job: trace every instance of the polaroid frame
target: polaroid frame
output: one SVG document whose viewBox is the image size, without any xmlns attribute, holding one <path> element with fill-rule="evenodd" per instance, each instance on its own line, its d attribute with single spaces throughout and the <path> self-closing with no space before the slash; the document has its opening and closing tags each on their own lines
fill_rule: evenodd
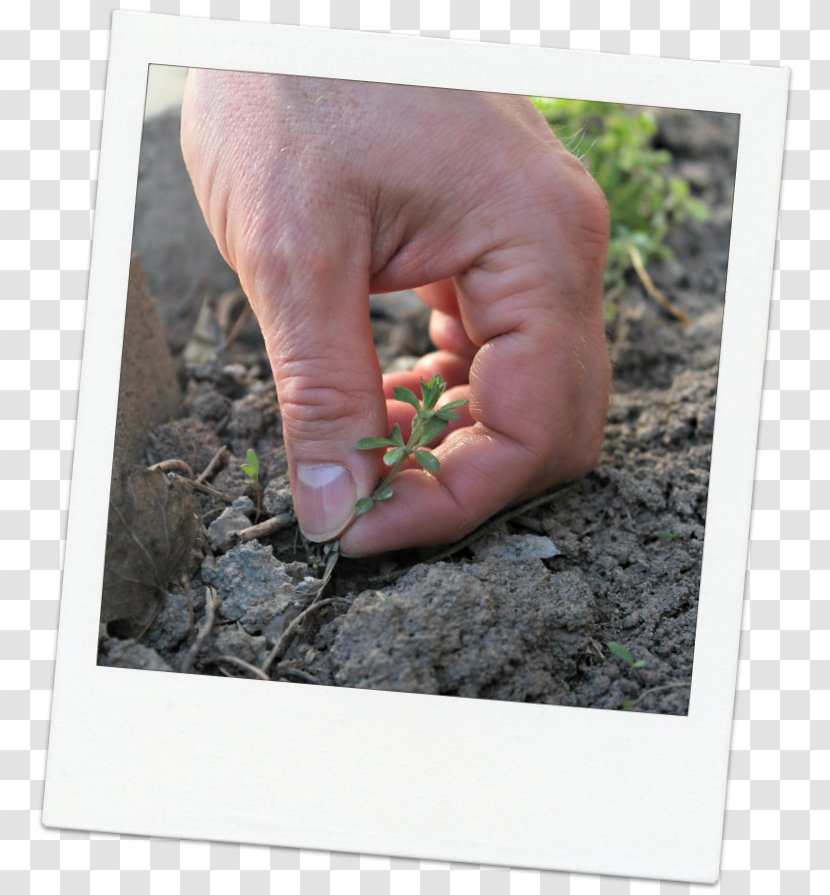
<svg viewBox="0 0 830 895">
<path fill-rule="evenodd" d="M 718 879 L 730 736 L 787 102 L 788 70 L 377 34 L 115 12 L 113 17 L 57 656 L 43 816 L 45 826 L 192 839 L 202 839 L 700 882 Z M 98 667 L 96 653 L 112 451 L 146 80 L 149 63 L 254 71 L 609 101 L 740 114 L 740 135 L 690 713 L 680 717 L 220 678 Z"/>
</svg>

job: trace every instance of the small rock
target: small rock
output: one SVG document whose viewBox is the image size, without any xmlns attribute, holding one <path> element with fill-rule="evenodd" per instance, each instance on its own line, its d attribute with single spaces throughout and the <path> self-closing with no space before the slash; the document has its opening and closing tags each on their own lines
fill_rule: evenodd
<svg viewBox="0 0 830 895">
<path fill-rule="evenodd" d="M 137 643 L 133 640 L 121 640 L 112 638 L 101 642 L 98 664 L 103 666 L 157 671 L 172 672 L 173 670 L 158 654 L 155 650 Z"/>
<path fill-rule="evenodd" d="M 297 592 L 297 585 L 283 563 L 275 558 L 270 548 L 253 541 L 232 548 L 218 559 L 208 558 L 202 563 L 202 580 L 214 586 L 221 601 L 220 614 L 225 618 L 239 621 L 249 634 L 258 634 L 278 616 L 287 611 L 297 599 L 303 600 L 303 596 Z"/>
<path fill-rule="evenodd" d="M 247 495 L 242 495 L 236 498 L 231 505 L 232 508 L 242 514 L 249 517 L 255 508 L 254 502 Z"/>
<path fill-rule="evenodd" d="M 176 590 L 167 594 L 163 607 L 147 632 L 145 638 L 147 645 L 161 653 L 175 649 L 189 633 L 191 624 L 191 618 L 188 609 L 187 595 L 182 591 Z M 193 613 L 195 617 L 205 606 L 205 588 L 194 588 L 191 596 Z"/>
<path fill-rule="evenodd" d="M 506 560 L 513 562 L 529 559 L 542 559 L 554 557 L 561 553 L 551 539 L 545 536 L 529 534 L 506 534 L 494 533 L 473 544 L 471 549 L 475 557 L 481 560 L 490 558 Z"/>
<path fill-rule="evenodd" d="M 290 486 L 287 477 L 274 478 L 270 481 L 264 490 L 262 500 L 264 509 L 269 516 L 276 516 L 293 510 L 293 505 Z"/>
<path fill-rule="evenodd" d="M 230 550 L 235 542 L 238 532 L 250 526 L 250 519 L 235 507 L 239 501 L 245 501 L 253 507 L 253 502 L 248 498 L 243 496 L 235 501 L 233 505 L 227 507 L 217 519 L 209 526 L 208 531 L 211 545 L 214 551 L 225 553 Z"/>
<path fill-rule="evenodd" d="M 251 635 L 238 625 L 226 625 L 220 627 L 216 633 L 209 649 L 201 659 L 202 665 L 217 661 L 222 656 L 233 656 L 258 667 L 265 658 L 266 648 L 266 642 L 264 637 Z"/>
</svg>

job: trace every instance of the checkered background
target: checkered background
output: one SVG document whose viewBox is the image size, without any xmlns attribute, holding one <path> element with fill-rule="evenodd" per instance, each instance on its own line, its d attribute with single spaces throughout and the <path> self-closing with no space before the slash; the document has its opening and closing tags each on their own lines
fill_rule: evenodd
<svg viewBox="0 0 830 895">
<path fill-rule="evenodd" d="M 778 245 L 756 472 L 751 541 L 719 889 L 724 893 L 830 891 L 830 60 L 830 0 L 487 0 L 373 0 L 124 0 L 121 9 L 370 30 L 640 54 L 790 66 L 792 74 Z M 707 887 L 330 853 L 46 830 L 40 820 L 66 518 L 69 490 L 110 19 L 119 1 L 65 2 L 2 3 L 0 43 L 0 622 L 0 891 L 13 895 L 29 892 L 216 893 L 424 893 L 679 893 Z"/>
</svg>

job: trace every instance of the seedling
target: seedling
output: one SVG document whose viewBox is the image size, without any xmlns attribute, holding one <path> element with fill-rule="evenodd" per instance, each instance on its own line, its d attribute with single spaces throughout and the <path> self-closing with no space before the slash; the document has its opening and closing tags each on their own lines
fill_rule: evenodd
<svg viewBox="0 0 830 895">
<path fill-rule="evenodd" d="M 240 466 L 243 472 L 253 481 L 256 491 L 256 521 L 258 522 L 261 511 L 261 486 L 259 478 L 260 466 L 258 457 L 254 449 L 249 448 L 246 453 L 246 462 Z"/>
<path fill-rule="evenodd" d="M 393 496 L 392 481 L 411 456 L 423 469 L 435 475 L 439 470 L 440 463 L 433 453 L 425 448 L 441 435 L 450 421 L 458 419 L 459 415 L 454 411 L 467 403 L 467 399 L 457 399 L 436 409 L 436 404 L 446 388 L 446 383 L 439 374 L 425 382 L 421 380 L 421 399 L 406 387 L 394 387 L 394 398 L 412 406 L 415 411 L 410 438 L 404 442 L 400 426 L 395 423 L 388 438 L 370 437 L 364 438 L 357 442 L 357 448 L 361 450 L 388 449 L 383 458 L 383 463 L 391 469 L 370 496 L 359 499 L 355 506 L 355 514 L 359 516 L 369 511 L 376 503 L 387 500 Z"/>
<path fill-rule="evenodd" d="M 656 531 L 655 535 L 661 539 L 670 541 L 679 538 L 680 536 L 679 534 L 668 530 L 661 529 Z"/>
<path fill-rule="evenodd" d="M 256 452 L 252 449 L 248 449 L 246 456 L 246 463 L 242 464 L 240 468 L 255 484 L 259 485 L 259 460 Z"/>
<path fill-rule="evenodd" d="M 638 669 L 646 666 L 646 662 L 641 659 L 635 661 L 629 651 L 618 642 L 613 641 L 607 643 L 609 650 L 628 665 L 631 669 Z"/>
</svg>

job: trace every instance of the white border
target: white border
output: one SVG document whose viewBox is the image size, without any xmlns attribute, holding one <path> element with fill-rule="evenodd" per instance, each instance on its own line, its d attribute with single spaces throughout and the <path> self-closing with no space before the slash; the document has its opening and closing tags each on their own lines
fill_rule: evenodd
<svg viewBox="0 0 830 895">
<path fill-rule="evenodd" d="M 86 329 L 43 816 L 47 826 L 194 839 L 207 839 L 712 883 L 718 875 L 728 753 L 786 110 L 788 70 L 116 12 L 113 17 Z M 100 668 L 95 663 L 108 496 L 145 85 L 148 63 L 251 70 L 612 101 L 740 113 L 741 127 L 691 709 L 687 718 L 579 709 Z"/>
</svg>

